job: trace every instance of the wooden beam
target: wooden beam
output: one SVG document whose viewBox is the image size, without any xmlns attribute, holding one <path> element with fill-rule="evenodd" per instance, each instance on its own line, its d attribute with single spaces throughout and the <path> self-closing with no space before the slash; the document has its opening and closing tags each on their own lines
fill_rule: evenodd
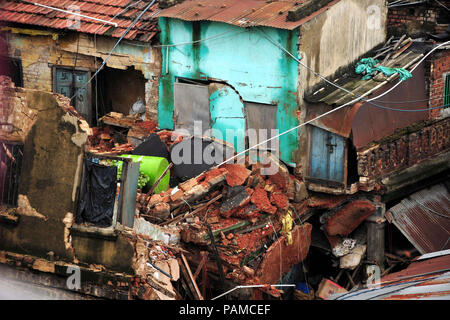
<svg viewBox="0 0 450 320">
<path fill-rule="evenodd" d="M 219 195 L 209 201 L 200 207 L 190 213 L 178 216 L 172 219 L 170 219 L 160 224 L 158 224 L 162 226 L 165 225 L 172 223 L 181 221 L 188 217 L 193 216 L 201 211 L 208 206 L 215 202 L 221 198 L 222 198 L 222 194 L 219 194 Z"/>
<path fill-rule="evenodd" d="M 181 257 L 183 262 L 185 266 L 189 277 L 191 281 L 199 300 L 204 300 L 200 292 L 193 276 L 188 263 L 183 253 L 181 253 Z"/>
</svg>

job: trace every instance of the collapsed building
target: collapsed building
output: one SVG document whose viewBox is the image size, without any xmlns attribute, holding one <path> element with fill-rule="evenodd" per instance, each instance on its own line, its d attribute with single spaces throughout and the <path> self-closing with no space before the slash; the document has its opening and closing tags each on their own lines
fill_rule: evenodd
<svg viewBox="0 0 450 320">
<path fill-rule="evenodd" d="M 112 56 L 120 67 L 132 65 L 145 71 L 144 99 L 146 120 L 128 113 L 137 95 L 135 81 L 126 80 L 128 101 L 89 116 L 80 106 L 51 91 L 71 97 L 74 86 L 68 85 L 69 92 L 58 90 L 58 75 L 53 73 L 53 86 L 32 85 L 25 76 L 22 89 L 5 77 L 1 77 L 1 109 L 2 175 L 0 242 L 0 262 L 18 267 L 13 276 L 28 278 L 20 269 L 31 269 L 47 282 L 65 288 L 70 268 L 77 266 L 81 271 L 80 292 L 100 297 L 127 299 L 209 299 L 229 291 L 225 298 L 248 299 L 274 299 L 295 297 L 299 299 L 327 298 L 331 284 L 338 293 L 366 283 L 365 266 L 378 266 L 384 275 L 408 264 L 415 250 L 421 254 L 448 249 L 449 175 L 449 130 L 447 100 L 448 47 L 439 42 L 411 39 L 406 35 L 387 39 L 385 25 L 387 9 L 384 1 L 326 1 L 314 4 L 299 4 L 293 1 L 257 1 L 246 3 L 235 1 L 186 1 L 177 4 L 160 1 L 165 10 L 148 13 L 147 28 L 131 32 L 144 42 L 153 39 L 151 32 L 159 18 L 160 42 L 158 46 L 128 43 L 133 50 L 145 50 L 135 55 L 123 48 Z M 7 26 L 8 56 L 27 41 L 16 37 L 37 37 L 57 42 L 56 49 L 73 58 L 75 41 L 93 50 L 81 54 L 88 60 L 107 57 L 92 45 L 90 31 L 52 36 Z M 250 129 L 292 130 L 270 143 L 259 144 L 274 134 L 252 141 L 246 133 Z M 406 252 L 387 250 L 390 224 L 407 240 Z M 371 17 L 365 9 L 369 5 L 380 7 L 380 28 L 373 28 L 365 22 Z M 377 59 L 382 63 L 365 67 L 362 75 L 355 72 L 363 58 Z M 3 7 L 12 23 L 18 9 L 35 15 L 31 8 Z M 335 17 L 358 10 L 362 20 L 350 22 Z M 306 70 L 297 61 L 303 61 L 344 91 Z M 213 161 L 195 161 L 198 155 L 208 154 Z M 413 76 L 403 82 L 397 79 L 408 72 Z M 157 62 L 141 61 L 148 54 Z M 337 38 L 330 30 L 343 30 Z M 49 62 L 40 56 L 38 66 Z M 24 66 L 23 73 L 37 63 Z M 249 288 L 232 291 L 238 285 Z M 118 87 L 109 94 L 119 94 Z M 231 127 L 235 135 L 226 134 Z"/>
</svg>

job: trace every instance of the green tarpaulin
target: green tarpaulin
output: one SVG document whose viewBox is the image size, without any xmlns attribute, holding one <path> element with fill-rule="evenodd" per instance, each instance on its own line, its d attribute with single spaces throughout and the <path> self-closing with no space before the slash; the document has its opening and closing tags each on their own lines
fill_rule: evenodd
<svg viewBox="0 0 450 320">
<path fill-rule="evenodd" d="M 398 73 L 402 82 L 412 77 L 412 74 L 408 71 L 402 68 L 392 68 L 380 66 L 375 66 L 380 62 L 372 58 L 363 58 L 356 64 L 355 71 L 357 74 L 361 74 L 365 72 L 365 76 L 361 79 L 368 80 L 372 78 L 374 72 L 377 71 L 382 72 L 385 76 L 390 76 L 396 73 Z"/>
</svg>

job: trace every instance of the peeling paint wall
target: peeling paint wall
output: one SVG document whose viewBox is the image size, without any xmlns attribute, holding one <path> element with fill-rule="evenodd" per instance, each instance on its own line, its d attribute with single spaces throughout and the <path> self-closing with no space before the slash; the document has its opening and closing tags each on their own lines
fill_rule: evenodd
<svg viewBox="0 0 450 320">
<path fill-rule="evenodd" d="M 8 33 L 10 57 L 22 59 L 24 87 L 48 91 L 53 91 L 53 66 L 59 66 L 85 68 L 93 72 L 98 68 L 116 43 L 116 39 L 100 36 L 95 41 L 92 35 L 73 33 L 51 36 L 33 36 L 17 33 Z M 123 70 L 132 67 L 141 72 L 145 79 L 145 99 L 149 116 L 156 120 L 157 112 L 158 87 L 157 85 L 161 67 L 161 57 L 159 48 L 154 48 L 149 44 L 127 41 L 123 40 L 109 59 L 106 66 Z"/>
<path fill-rule="evenodd" d="M 211 39 L 200 43 L 183 45 L 169 48 L 168 53 L 166 48 L 162 48 L 163 57 L 158 110 L 159 114 L 159 124 L 161 128 L 173 129 L 174 94 L 173 89 L 176 78 L 180 77 L 197 80 L 210 80 L 226 84 L 233 88 L 244 101 L 277 105 L 277 126 L 280 131 L 284 131 L 298 124 L 296 116 L 297 106 L 296 98 L 297 76 L 297 63 L 265 38 L 261 32 L 254 28 L 240 28 L 229 24 L 204 21 L 198 22 L 188 22 L 177 19 L 159 18 L 161 33 L 160 40 L 162 45 L 186 42 L 209 38 Z M 296 53 L 298 35 L 296 30 L 292 31 L 270 28 L 263 28 L 268 35 L 292 52 Z M 296 129 L 280 138 L 282 160 L 292 163 L 292 152 L 297 148 Z M 224 117 L 233 118 L 233 114 L 225 114 Z M 230 124 L 224 123 L 224 128 Z"/>
<path fill-rule="evenodd" d="M 342 67 L 350 65 L 367 52 L 386 40 L 386 29 L 387 9 L 385 0 L 343 0 L 300 27 L 299 44 L 299 54 L 302 58 L 302 62 L 325 77 L 331 76 Z M 298 102 L 300 113 L 299 120 L 304 123 L 307 114 L 306 110 L 307 104 L 303 99 L 304 93 L 312 90 L 322 80 L 300 65 L 298 70 L 299 74 L 298 81 Z M 310 142 L 309 129 L 299 130 L 299 147 L 296 156 L 299 168 L 308 168 Z"/>
</svg>

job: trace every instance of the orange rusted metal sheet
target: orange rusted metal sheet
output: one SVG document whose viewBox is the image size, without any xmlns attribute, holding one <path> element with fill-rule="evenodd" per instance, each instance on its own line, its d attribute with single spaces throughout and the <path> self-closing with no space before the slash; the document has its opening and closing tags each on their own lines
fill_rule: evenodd
<svg viewBox="0 0 450 320">
<path fill-rule="evenodd" d="M 306 1 L 292 0 L 273 1 L 259 0 L 210 0 L 206 1 L 192 0 L 188 0 L 164 10 L 157 15 L 160 17 L 175 18 L 188 21 L 198 21 L 205 20 L 232 24 L 240 27 L 263 26 L 292 30 L 298 27 L 329 8 L 341 0 L 336 0 L 331 2 L 307 17 L 297 21 L 287 21 L 288 11 Z"/>
<path fill-rule="evenodd" d="M 450 249 L 450 195 L 444 183 L 425 189 L 421 190 L 404 199 L 398 204 L 387 211 L 386 216 L 389 222 L 394 224 L 416 248 L 423 254 L 446 249 Z"/>
</svg>

